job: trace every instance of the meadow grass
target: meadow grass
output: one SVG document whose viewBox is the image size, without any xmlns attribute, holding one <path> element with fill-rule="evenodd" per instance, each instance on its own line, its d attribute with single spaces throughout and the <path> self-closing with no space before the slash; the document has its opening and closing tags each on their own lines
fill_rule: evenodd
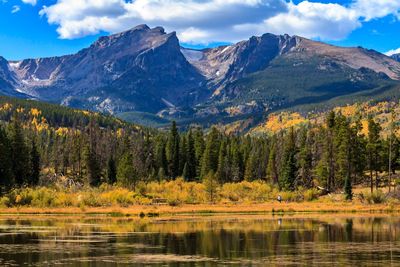
<svg viewBox="0 0 400 267">
<path fill-rule="evenodd" d="M 59 186 L 15 189 L 0 197 L 0 213 L 47 213 L 107 213 L 113 216 L 124 216 L 128 214 L 144 214 L 144 216 L 152 217 L 167 213 L 197 213 L 201 214 L 222 213 L 282 213 L 305 212 L 400 212 L 399 200 L 388 195 L 382 191 L 377 191 L 372 194 L 363 189 L 356 190 L 357 194 L 352 201 L 346 201 L 342 193 L 321 196 L 317 189 L 300 189 L 294 192 L 281 192 L 276 188 L 262 181 L 234 183 L 228 183 L 218 187 L 216 200 L 211 204 L 204 183 L 186 182 L 181 179 L 171 181 L 153 182 L 139 184 L 135 190 L 103 184 L 98 188 L 85 187 L 81 188 L 63 188 Z M 282 195 L 283 203 L 276 201 L 278 195 Z"/>
</svg>

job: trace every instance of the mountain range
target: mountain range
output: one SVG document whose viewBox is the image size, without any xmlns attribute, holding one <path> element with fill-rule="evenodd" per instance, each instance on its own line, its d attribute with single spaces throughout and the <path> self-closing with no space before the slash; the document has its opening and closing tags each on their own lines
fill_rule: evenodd
<svg viewBox="0 0 400 267">
<path fill-rule="evenodd" d="M 261 118 L 271 111 L 282 109 L 309 109 L 322 108 L 339 103 L 348 103 L 361 100 L 392 98 L 400 96 L 400 54 L 389 57 L 376 51 L 358 47 L 350 48 L 338 47 L 296 36 L 266 34 L 230 45 L 198 50 L 182 47 L 175 32 L 168 33 L 161 27 L 150 28 L 146 25 L 140 25 L 124 32 L 101 37 L 89 47 L 71 55 L 56 57 L 8 61 L 0 56 L 0 94 L 40 100 L 77 108 L 99 111 L 113 114 L 132 121 L 144 120 L 152 123 L 161 124 L 171 119 L 179 120 L 183 123 L 191 123 L 195 122 L 203 124 L 236 121 L 246 117 Z"/>
</svg>

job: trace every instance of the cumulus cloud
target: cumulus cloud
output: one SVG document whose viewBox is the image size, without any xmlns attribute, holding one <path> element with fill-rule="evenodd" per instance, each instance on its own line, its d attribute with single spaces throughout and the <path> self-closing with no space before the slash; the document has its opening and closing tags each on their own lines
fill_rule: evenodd
<svg viewBox="0 0 400 267">
<path fill-rule="evenodd" d="M 399 16 L 400 0 L 355 0 L 349 5 L 332 4 L 304 1 L 297 4 L 286 0 L 134 0 L 57 0 L 57 2 L 49 6 L 44 6 L 40 14 L 46 17 L 49 23 L 57 25 L 60 38 L 71 39 L 97 33 L 104 31 L 112 33 L 125 30 L 139 24 L 145 23 L 151 26 L 163 26 L 168 31 L 177 31 L 181 41 L 190 43 L 233 42 L 247 38 L 252 35 L 258 35 L 268 32 L 279 34 L 287 33 L 326 40 L 334 40 L 343 39 L 366 21 L 391 15 Z M 33 0 L 23 0 L 28 2 Z"/>
<path fill-rule="evenodd" d="M 389 15 L 394 15 L 398 18 L 400 18 L 399 14 L 400 6 L 400 0 L 357 0 L 352 4 L 351 8 L 357 12 L 357 15 L 366 21 L 369 21 L 374 19 L 381 18 L 385 17 Z"/>
<path fill-rule="evenodd" d="M 324 4 L 305 1 L 296 5 L 292 3 L 288 3 L 288 12 L 280 14 L 266 20 L 263 24 L 255 25 L 258 29 L 257 32 L 260 33 L 267 31 L 278 34 L 285 33 L 293 35 L 298 35 L 310 38 L 316 38 L 333 40 L 337 40 L 345 38 L 352 31 L 361 26 L 355 11 L 347 8 L 338 4 Z"/>
<path fill-rule="evenodd" d="M 15 4 L 12 8 L 11 13 L 14 13 L 12 14 L 19 12 L 20 10 L 20 6 L 16 5 Z"/>
<path fill-rule="evenodd" d="M 391 50 L 385 53 L 387 56 L 391 56 L 396 54 L 400 54 L 400 48 L 392 50 Z"/>
</svg>

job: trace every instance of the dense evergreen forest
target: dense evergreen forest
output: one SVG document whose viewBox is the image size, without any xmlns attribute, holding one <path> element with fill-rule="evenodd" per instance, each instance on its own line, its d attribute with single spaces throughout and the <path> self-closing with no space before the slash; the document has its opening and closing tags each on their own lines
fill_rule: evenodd
<svg viewBox="0 0 400 267">
<path fill-rule="evenodd" d="M 181 177 L 186 181 L 207 181 L 217 184 L 261 180 L 271 184 L 284 191 L 294 191 L 298 188 L 322 188 L 327 191 L 345 191 L 348 198 L 352 198 L 352 185 L 368 185 L 372 191 L 381 187 L 395 185 L 396 171 L 399 167 L 400 144 L 396 134 L 395 122 L 392 122 L 390 134 L 383 138 L 381 134 L 382 128 L 371 117 L 368 121 L 368 135 L 362 134 L 362 124 L 358 121 L 349 119 L 339 113 L 331 112 L 326 116 L 325 123 L 318 125 L 308 124 L 269 135 L 257 136 L 244 135 L 240 136 L 223 134 L 215 126 L 207 131 L 195 126 L 186 132 L 179 132 L 178 127 L 174 121 L 168 131 L 157 131 L 125 123 L 117 119 L 90 112 L 73 110 L 53 105 L 5 98 L 0 99 L 0 175 L 1 193 L 16 187 L 48 185 L 59 179 L 65 179 L 67 185 L 78 184 L 96 187 L 103 183 L 116 184 L 132 189 L 140 182 L 171 180 Z"/>
</svg>

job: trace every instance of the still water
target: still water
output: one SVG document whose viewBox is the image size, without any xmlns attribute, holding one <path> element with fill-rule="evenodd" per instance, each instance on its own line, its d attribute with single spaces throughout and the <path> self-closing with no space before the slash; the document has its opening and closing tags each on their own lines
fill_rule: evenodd
<svg viewBox="0 0 400 267">
<path fill-rule="evenodd" d="M 37 217 L 10 217 L 4 216 L 0 217 L 0 266 L 223 266 L 229 265 L 244 266 L 400 266 L 400 217 L 392 216 L 377 217 L 350 215 L 324 215 L 282 216 L 226 216 L 163 218 L 149 219 L 128 218 L 43 216 Z"/>
</svg>

